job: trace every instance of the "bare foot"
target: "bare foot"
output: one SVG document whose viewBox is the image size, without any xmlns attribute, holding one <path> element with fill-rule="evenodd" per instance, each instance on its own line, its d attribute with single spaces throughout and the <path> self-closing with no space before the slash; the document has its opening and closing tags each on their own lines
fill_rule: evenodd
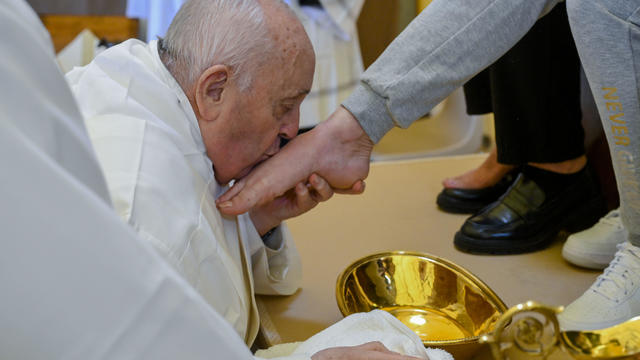
<svg viewBox="0 0 640 360">
<path fill-rule="evenodd" d="M 512 165 L 506 165 L 498 163 L 497 158 L 497 151 L 494 146 L 489 155 L 482 164 L 478 167 L 458 176 L 444 179 L 442 183 L 445 188 L 478 189 L 489 187 L 497 184 L 504 175 L 515 167 Z"/>
</svg>

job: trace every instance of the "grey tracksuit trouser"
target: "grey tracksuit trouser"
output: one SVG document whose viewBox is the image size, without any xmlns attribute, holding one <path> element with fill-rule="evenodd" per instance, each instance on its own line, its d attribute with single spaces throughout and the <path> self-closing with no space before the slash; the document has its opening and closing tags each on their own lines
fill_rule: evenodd
<svg viewBox="0 0 640 360">
<path fill-rule="evenodd" d="M 620 196 L 621 210 L 624 225 L 630 231 L 630 241 L 635 245 L 640 246 L 640 89 L 638 82 L 640 78 L 640 0 L 567 0 L 567 9 L 572 31 L 589 84 L 593 93 L 608 141 Z"/>
</svg>

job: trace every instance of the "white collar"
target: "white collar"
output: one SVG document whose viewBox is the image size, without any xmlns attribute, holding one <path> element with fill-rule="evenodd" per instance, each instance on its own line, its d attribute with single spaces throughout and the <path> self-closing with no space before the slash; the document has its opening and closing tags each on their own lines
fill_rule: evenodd
<svg viewBox="0 0 640 360">
<path fill-rule="evenodd" d="M 200 152 L 206 156 L 206 148 L 204 144 L 198 121 L 188 98 L 179 84 L 168 70 L 160 58 L 157 46 L 159 41 L 153 40 L 148 43 L 154 64 L 156 73 L 161 79 L 174 93 L 180 106 L 189 122 L 189 129 L 195 144 Z"/>
</svg>

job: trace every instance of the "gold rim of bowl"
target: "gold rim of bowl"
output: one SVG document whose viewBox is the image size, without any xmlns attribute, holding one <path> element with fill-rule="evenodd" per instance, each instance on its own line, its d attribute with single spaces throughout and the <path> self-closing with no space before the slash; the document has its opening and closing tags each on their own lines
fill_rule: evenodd
<svg viewBox="0 0 640 360">
<path fill-rule="evenodd" d="M 336 284 L 336 297 L 339 309 L 343 316 L 349 315 L 340 290 L 344 289 L 347 276 L 356 268 L 360 265 L 373 259 L 378 259 L 393 256 L 415 256 L 440 265 L 444 266 L 468 279 L 468 281 L 480 289 L 495 306 L 498 311 L 503 314 L 508 310 L 507 306 L 489 286 L 469 271 L 462 267 L 450 261 L 434 255 L 427 253 L 408 251 L 388 251 L 368 255 L 353 262 L 339 274 Z M 437 346 L 460 345 L 478 342 L 480 337 L 485 334 L 475 336 L 449 340 L 423 340 L 423 344 L 427 346 Z"/>
</svg>

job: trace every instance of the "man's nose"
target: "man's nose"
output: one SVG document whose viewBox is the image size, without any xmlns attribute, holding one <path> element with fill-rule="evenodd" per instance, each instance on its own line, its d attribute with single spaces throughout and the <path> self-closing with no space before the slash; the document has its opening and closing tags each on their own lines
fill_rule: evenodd
<svg viewBox="0 0 640 360">
<path fill-rule="evenodd" d="M 299 127 L 299 108 L 294 113 L 287 117 L 281 127 L 279 135 L 283 138 L 289 140 L 293 139 L 298 133 Z"/>
</svg>

